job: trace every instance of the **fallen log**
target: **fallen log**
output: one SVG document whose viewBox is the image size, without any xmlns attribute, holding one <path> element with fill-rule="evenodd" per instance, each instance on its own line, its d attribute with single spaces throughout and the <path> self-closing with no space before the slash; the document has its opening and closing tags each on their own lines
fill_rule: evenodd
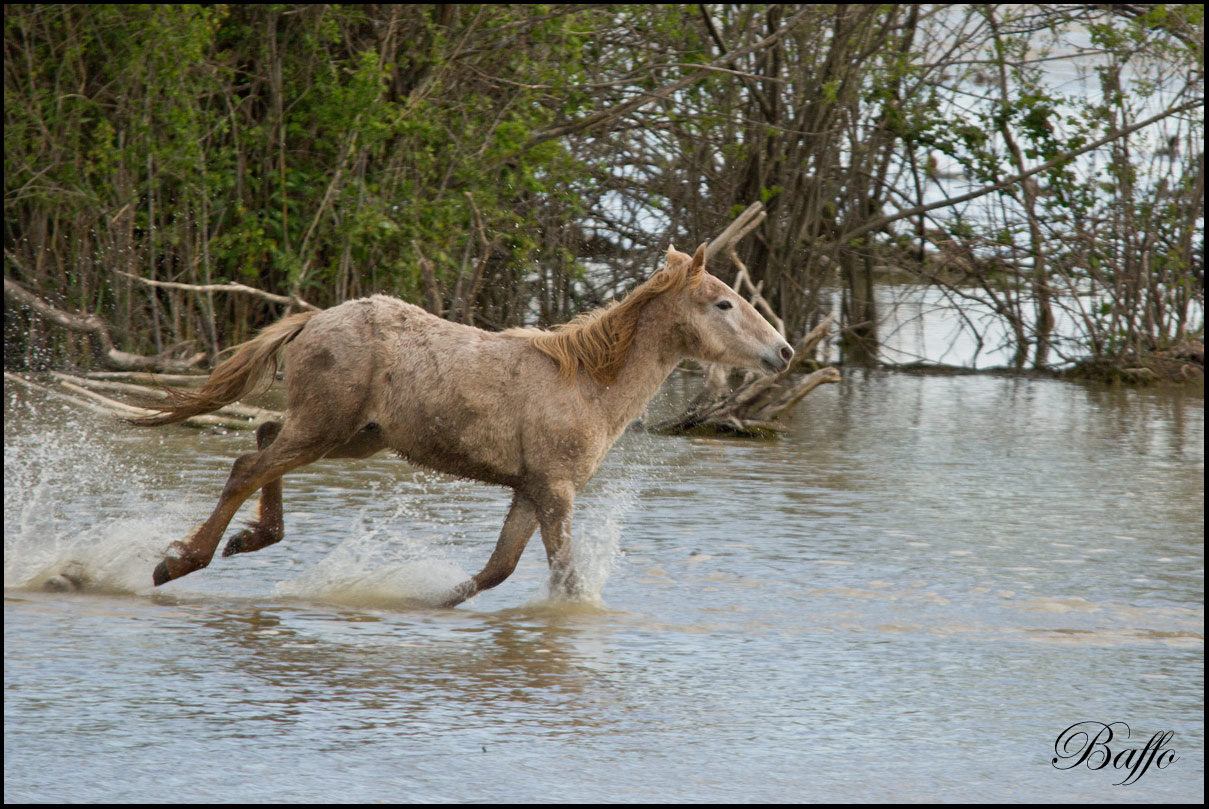
<svg viewBox="0 0 1209 809">
<path fill-rule="evenodd" d="M 161 387 L 155 387 L 111 381 L 107 381 L 75 376 L 59 372 L 51 372 L 51 377 L 64 386 L 84 388 L 96 392 L 102 391 L 129 395 L 145 401 L 159 402 L 169 398 L 168 393 Z M 238 403 L 231 403 L 220 408 L 215 413 L 222 416 L 240 419 L 267 420 L 283 420 L 283 414 L 274 410 Z"/>
<path fill-rule="evenodd" d="M 176 386 L 203 385 L 208 378 L 207 374 L 167 374 L 133 371 L 93 371 L 85 374 L 85 378 L 97 380 L 123 380 L 143 385 L 155 385 Z"/>
<path fill-rule="evenodd" d="M 31 381 L 15 374 L 5 371 L 4 378 L 6 383 L 12 382 L 52 398 L 67 402 L 80 408 L 126 420 L 132 418 L 154 415 L 157 411 L 130 405 L 92 391 L 67 379 L 57 379 L 61 389 L 57 390 Z M 282 415 L 274 411 L 235 405 L 235 412 L 224 414 L 222 409 L 213 414 L 190 417 L 181 423 L 187 426 L 201 428 L 216 427 L 239 430 L 254 430 L 265 418 L 280 419 Z M 149 389 L 144 394 L 153 398 L 156 391 Z M 248 411 L 256 411 L 254 416 Z"/>
<path fill-rule="evenodd" d="M 110 369 L 125 371 L 142 370 L 185 371 L 195 367 L 205 359 L 205 353 L 196 353 L 184 359 L 177 359 L 165 354 L 150 357 L 127 352 L 117 349 L 104 322 L 95 314 L 81 314 L 66 312 L 45 301 L 38 295 L 6 276 L 4 280 L 4 294 L 50 322 L 65 329 L 91 335 L 97 343 L 99 359 Z"/>
<path fill-rule="evenodd" d="M 4 370 L 4 379 L 6 384 L 13 383 L 25 388 L 36 391 L 49 398 L 65 401 L 77 407 L 99 413 L 112 415 L 112 412 L 96 404 L 56 391 L 44 386 L 25 379 L 13 373 Z"/>
</svg>

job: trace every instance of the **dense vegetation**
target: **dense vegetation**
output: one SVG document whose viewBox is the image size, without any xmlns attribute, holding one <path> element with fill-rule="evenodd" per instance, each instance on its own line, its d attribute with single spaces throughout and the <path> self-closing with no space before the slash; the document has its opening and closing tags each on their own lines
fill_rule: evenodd
<svg viewBox="0 0 1209 809">
<path fill-rule="evenodd" d="M 8 293 L 10 282 L 64 312 L 99 314 L 118 346 L 139 353 L 216 352 L 280 315 L 285 305 L 258 295 L 186 288 L 236 282 L 322 307 L 376 291 L 399 295 L 446 316 L 490 328 L 560 322 L 646 276 L 669 241 L 689 247 L 717 233 L 750 202 L 763 200 L 769 216 L 739 247 L 740 256 L 793 333 L 814 326 L 838 300 L 847 360 L 872 359 L 878 350 L 876 288 L 891 278 L 940 286 L 955 316 L 981 336 L 990 327 L 968 314 L 973 305 L 1004 325 L 1019 366 L 1047 367 L 1082 359 L 1121 368 L 1203 338 L 1203 5 L 268 5 L 7 5 L 5 9 L 5 364 L 13 368 L 90 362 L 94 337 L 51 324 Z"/>
</svg>

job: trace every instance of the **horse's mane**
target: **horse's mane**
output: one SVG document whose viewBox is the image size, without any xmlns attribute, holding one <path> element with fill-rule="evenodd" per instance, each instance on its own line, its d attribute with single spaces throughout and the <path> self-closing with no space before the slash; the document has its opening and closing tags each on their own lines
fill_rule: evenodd
<svg viewBox="0 0 1209 809">
<path fill-rule="evenodd" d="M 553 330 L 519 329 L 512 331 L 528 338 L 534 347 L 554 359 L 559 366 L 560 376 L 572 381 L 580 367 L 601 385 L 612 384 L 626 359 L 636 333 L 639 316 L 645 304 L 662 294 L 681 291 L 701 284 L 702 273 L 690 274 L 692 258 L 670 247 L 666 266 L 623 298 L 579 316 Z"/>
</svg>

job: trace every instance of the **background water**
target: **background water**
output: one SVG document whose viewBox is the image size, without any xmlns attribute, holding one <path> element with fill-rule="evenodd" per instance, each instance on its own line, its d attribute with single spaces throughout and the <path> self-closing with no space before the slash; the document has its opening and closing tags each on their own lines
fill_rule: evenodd
<svg viewBox="0 0 1209 809">
<path fill-rule="evenodd" d="M 211 567 L 153 592 L 149 576 L 164 547 L 209 513 L 235 456 L 248 450 L 253 438 L 174 428 L 135 430 L 12 390 L 5 390 L 5 801 L 1201 801 L 1203 797 L 1204 393 L 1109 389 L 1043 379 L 917 376 L 848 370 L 845 381 L 808 396 L 784 438 L 773 443 L 625 435 L 577 502 L 575 552 L 599 596 L 573 605 L 547 599 L 544 553 L 536 537 L 510 581 L 454 610 L 425 606 L 486 561 L 509 503 L 506 492 L 417 470 L 392 457 L 321 463 L 286 479 L 286 541 L 260 553 L 215 560 Z M 1058 732 L 1080 720 L 1129 723 L 1131 748 L 1168 729 L 1178 760 L 1122 787 L 1127 771 L 1051 767 Z M 40 583 L 63 569 L 90 580 L 84 593 L 42 593 Z M 656 406 L 672 410 L 693 382 L 675 375 Z"/>
</svg>

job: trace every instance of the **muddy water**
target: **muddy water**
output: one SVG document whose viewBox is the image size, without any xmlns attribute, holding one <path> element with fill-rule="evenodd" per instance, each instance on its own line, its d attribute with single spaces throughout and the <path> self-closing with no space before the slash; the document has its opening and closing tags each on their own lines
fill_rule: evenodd
<svg viewBox="0 0 1209 809">
<path fill-rule="evenodd" d="M 772 443 L 624 436 L 577 505 L 576 551 L 597 598 L 571 605 L 546 598 L 543 552 L 535 539 L 513 579 L 455 610 L 426 606 L 486 560 L 508 505 L 506 493 L 418 471 L 390 457 L 318 465 L 287 480 L 287 541 L 264 552 L 225 560 L 153 593 L 149 574 L 162 548 L 209 512 L 233 457 L 249 448 L 250 435 L 118 428 L 5 387 L 5 801 L 1200 801 L 1203 797 L 1204 405 L 1200 393 L 1097 389 L 1053 381 L 982 376 L 949 378 L 850 372 L 845 382 L 809 396 L 784 439 Z M 1170 730 L 1169 756 L 1126 786 L 1130 770 L 1052 767 L 1058 733 L 1080 721 L 1115 723 L 1114 755 Z M 83 593 L 43 593 L 37 585 L 65 569 L 90 581 Z M 659 405 L 671 409 L 687 383 L 672 381 Z"/>
</svg>

